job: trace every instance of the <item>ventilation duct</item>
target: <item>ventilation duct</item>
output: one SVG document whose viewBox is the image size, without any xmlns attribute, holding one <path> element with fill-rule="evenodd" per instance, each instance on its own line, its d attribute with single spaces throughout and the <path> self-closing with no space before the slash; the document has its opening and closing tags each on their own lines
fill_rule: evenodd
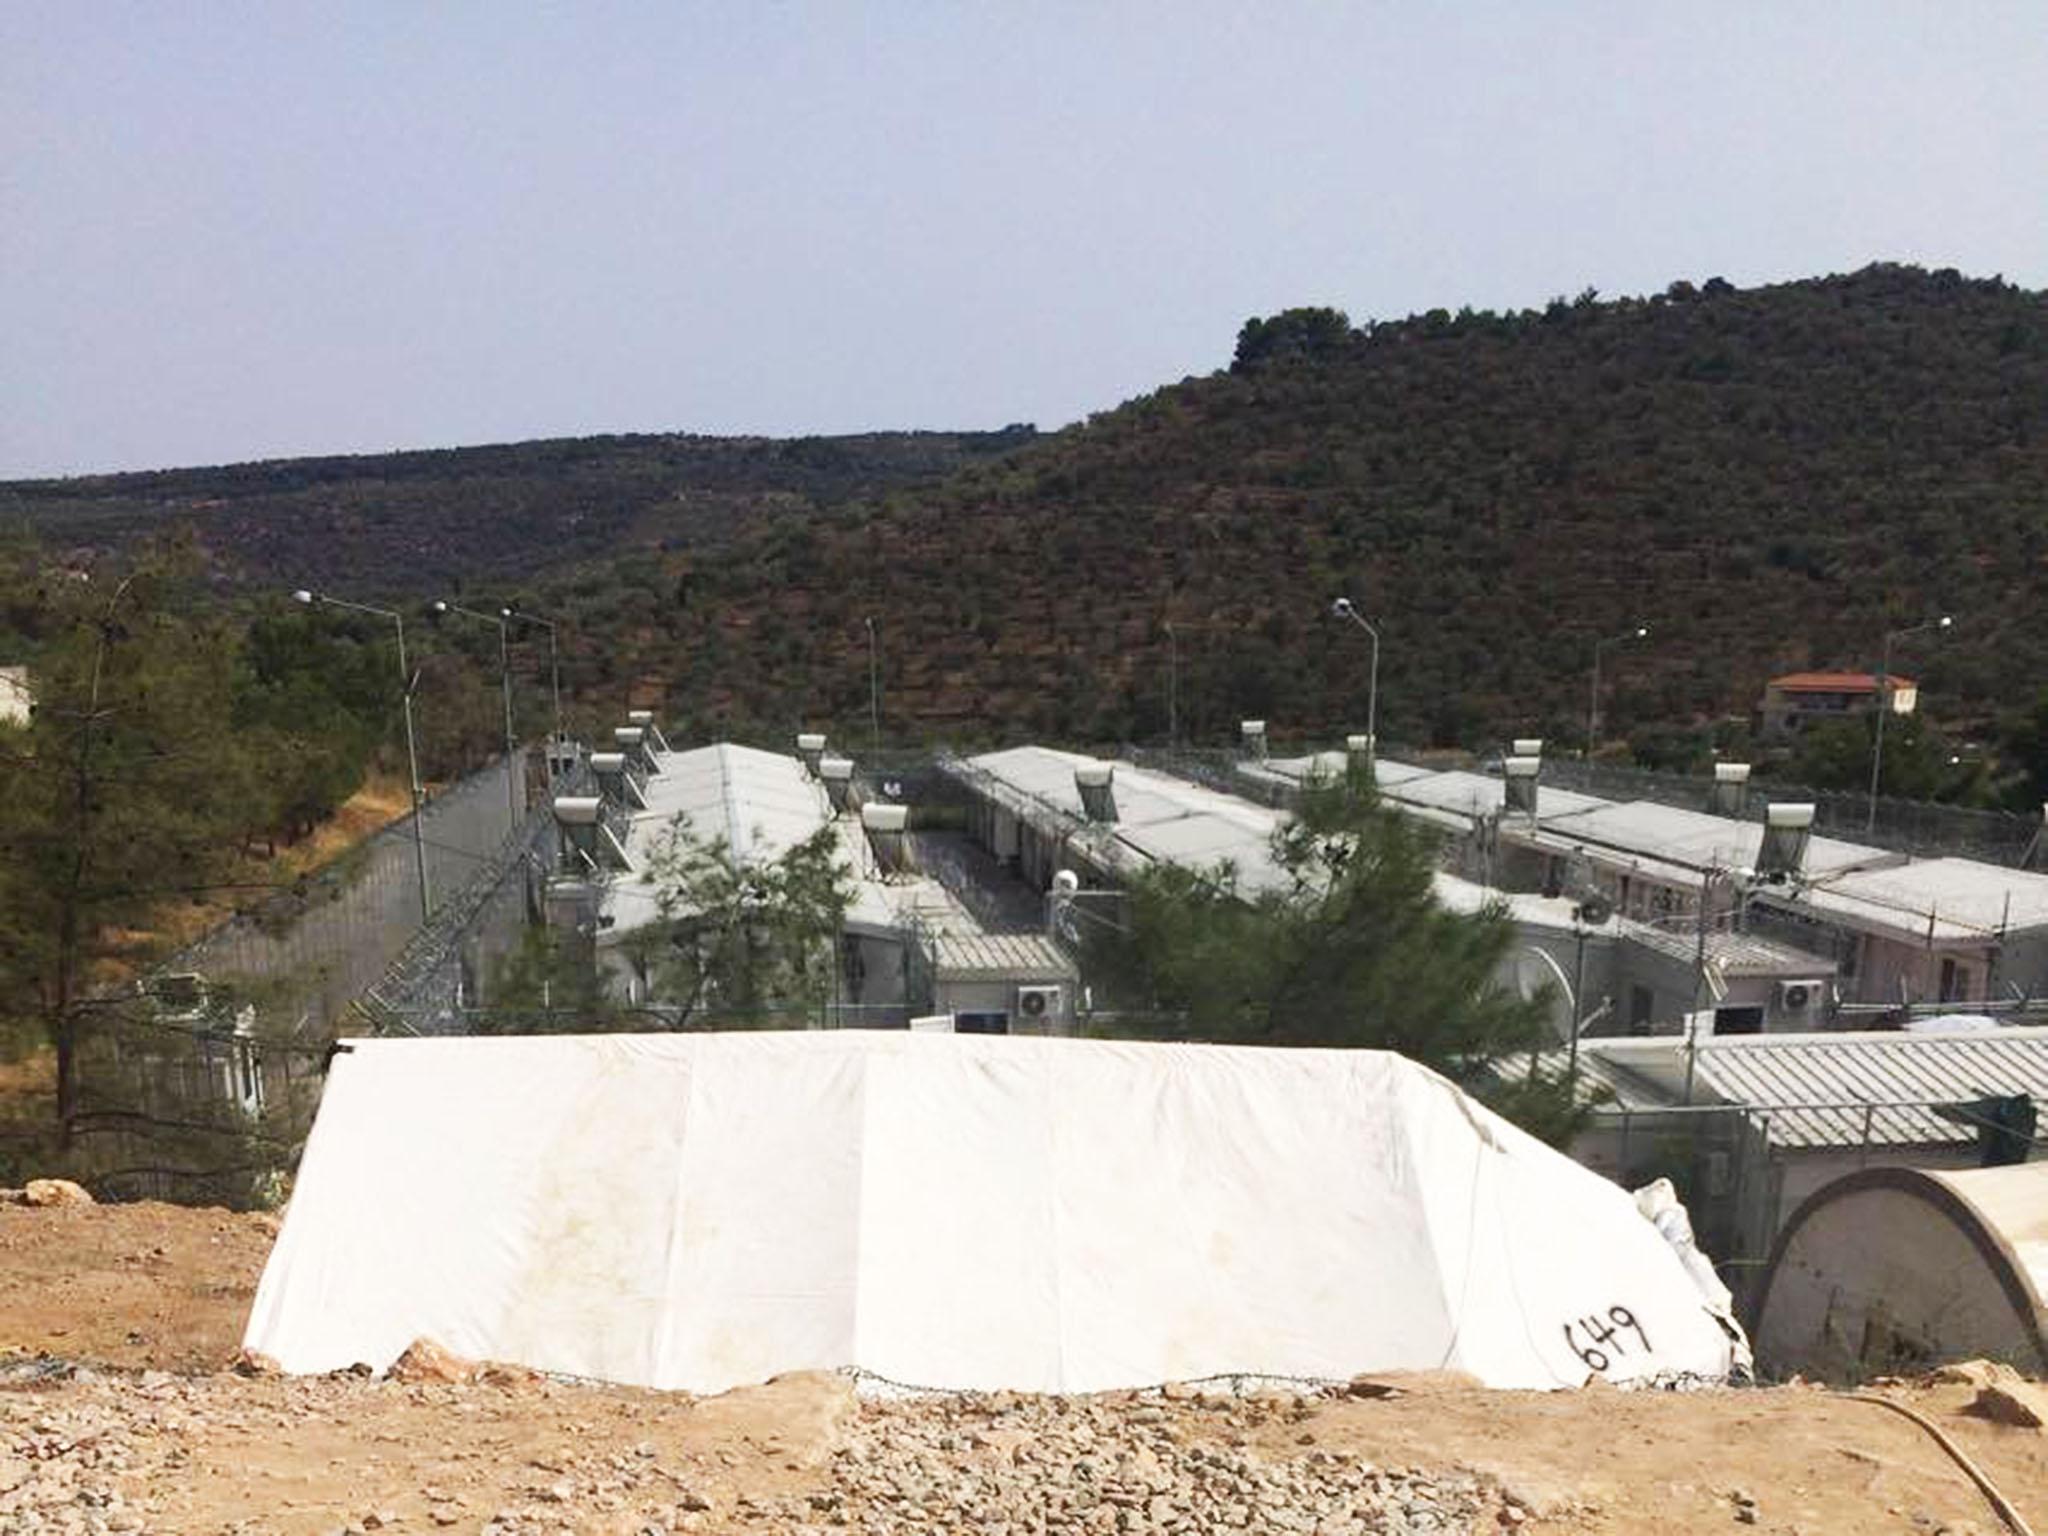
<svg viewBox="0 0 2048 1536">
<path fill-rule="evenodd" d="M 1716 815 L 1740 819 L 1745 813 L 1751 764 L 1729 762 L 1715 764 L 1714 781 L 1710 792 L 1709 811 Z"/>
<path fill-rule="evenodd" d="M 907 867 L 905 834 L 908 816 L 908 806 L 871 802 L 861 808 L 861 822 L 877 862 L 885 872 L 899 872 Z"/>
<path fill-rule="evenodd" d="M 840 756 L 822 756 L 818 766 L 818 774 L 824 785 L 834 813 L 843 813 L 852 805 L 852 780 L 854 764 L 850 759 Z"/>
<path fill-rule="evenodd" d="M 1114 768 L 1112 764 L 1100 762 L 1089 762 L 1076 765 L 1074 772 L 1075 783 L 1082 805 L 1085 818 L 1092 823 L 1114 823 L 1117 819 L 1113 788 Z"/>
<path fill-rule="evenodd" d="M 1764 881 L 1788 880 L 1802 870 L 1816 809 L 1812 803 L 1778 803 L 1767 806 L 1764 835 L 1757 859 L 1756 875 Z"/>
<path fill-rule="evenodd" d="M 1506 759 L 1503 766 L 1505 781 L 1504 792 L 1506 809 L 1533 818 L 1537 815 L 1538 794 L 1541 760 L 1538 755 L 1516 755 Z"/>
<path fill-rule="evenodd" d="M 820 761 L 824 753 L 827 739 L 825 733 L 803 732 L 796 735 L 795 740 L 797 754 L 807 772 L 815 777 L 818 773 Z"/>
<path fill-rule="evenodd" d="M 1262 719 L 1241 721 L 1241 734 L 1245 750 L 1254 760 L 1264 762 L 1267 757 L 1267 739 L 1266 722 Z"/>
</svg>

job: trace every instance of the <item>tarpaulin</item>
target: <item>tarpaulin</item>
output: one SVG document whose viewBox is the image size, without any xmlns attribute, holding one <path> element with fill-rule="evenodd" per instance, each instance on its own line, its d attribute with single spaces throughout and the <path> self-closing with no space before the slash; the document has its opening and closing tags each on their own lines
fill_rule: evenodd
<svg viewBox="0 0 2048 1536">
<path fill-rule="evenodd" d="M 295 1373 L 390 1363 L 418 1336 L 468 1356 L 630 1384 L 711 1392 L 795 1369 L 851 1367 L 918 1388 L 1085 1391 L 1232 1375 L 1341 1379 L 1366 1370 L 1452 1368 L 1505 1388 L 1727 1373 L 1731 1344 L 1671 1248 L 1625 1192 L 1496 1117 L 1443 1078 L 1393 1053 L 845 1031 L 361 1040 L 336 1059 L 283 1227 L 259 1287 L 245 1343 Z"/>
</svg>

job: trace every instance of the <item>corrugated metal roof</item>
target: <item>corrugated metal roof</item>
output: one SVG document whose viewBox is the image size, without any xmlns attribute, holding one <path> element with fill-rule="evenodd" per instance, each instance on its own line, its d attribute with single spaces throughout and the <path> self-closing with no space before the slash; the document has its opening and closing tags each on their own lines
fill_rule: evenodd
<svg viewBox="0 0 2048 1536">
<path fill-rule="evenodd" d="M 939 979 L 956 980 L 973 978 L 1074 980 L 1079 976 L 1074 963 L 1056 943 L 1042 934 L 977 934 L 956 933 L 940 935 L 933 940 L 934 965 Z"/>
<path fill-rule="evenodd" d="M 1622 1108 L 1642 1108 L 1646 1101 L 1640 1088 L 1624 1073 L 1618 1072 L 1596 1051 L 1589 1049 L 1592 1042 L 1582 1041 L 1576 1064 L 1578 1098 L 1586 1103 L 1607 1102 Z M 1499 1056 L 1486 1062 L 1486 1073 L 1501 1083 L 1525 1081 L 1530 1067 L 1527 1053 Z M 1569 1047 L 1560 1046 L 1538 1052 L 1537 1064 L 1544 1077 L 1560 1079 L 1573 1069 Z"/>
<path fill-rule="evenodd" d="M 1705 955 L 1708 963 L 1725 976 L 1756 975 L 1825 978 L 1833 976 L 1837 968 L 1835 960 L 1821 957 L 1757 934 L 1714 931 L 1705 936 Z M 1623 922 L 1625 939 L 1691 965 L 1698 955 L 1701 940 L 1691 922 L 1681 928 L 1662 928 L 1639 922 Z"/>
<path fill-rule="evenodd" d="M 1949 1145 L 1976 1139 L 1972 1126 L 1945 1118 L 1930 1107 L 2024 1093 L 2048 1102 L 2048 1028 L 2017 1028 L 1916 1036 L 1898 1032 L 1808 1034 L 1702 1039 L 1695 1060 L 1694 1103 L 1717 1102 L 1752 1109 L 1775 1145 L 1790 1147 L 1855 1147 L 1866 1142 L 1872 1146 Z M 1687 1046 L 1678 1036 L 1649 1039 L 1601 1039 L 1582 1042 L 1581 1051 L 1601 1056 L 1605 1070 L 1661 1090 L 1676 1104 L 1681 1094 Z"/>
</svg>

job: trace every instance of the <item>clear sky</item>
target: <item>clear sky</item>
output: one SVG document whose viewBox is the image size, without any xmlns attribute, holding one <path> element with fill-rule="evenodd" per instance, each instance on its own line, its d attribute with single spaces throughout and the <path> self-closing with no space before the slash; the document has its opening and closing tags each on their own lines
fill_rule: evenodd
<svg viewBox="0 0 2048 1536">
<path fill-rule="evenodd" d="M 1412 3 L 1057 3 L 577 4 L 0 0 L 0 477 L 642 430 L 800 434 L 879 428 L 1058 425 L 1185 375 L 1223 366 L 1242 320 L 1295 304 L 1335 303 L 1357 319 L 1460 304 L 1519 308 L 1586 288 L 1634 294 L 1718 274 L 1745 285 L 1903 259 L 2048 288 L 2048 7 L 2040 0 Z"/>
</svg>

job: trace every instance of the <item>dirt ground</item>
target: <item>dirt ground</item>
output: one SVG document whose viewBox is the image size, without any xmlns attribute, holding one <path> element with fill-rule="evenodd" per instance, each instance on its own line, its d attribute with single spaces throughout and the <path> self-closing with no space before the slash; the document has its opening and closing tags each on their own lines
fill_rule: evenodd
<svg viewBox="0 0 2048 1536">
<path fill-rule="evenodd" d="M 132 1205 L 40 1209 L 0 1206 L 0 1358 L 45 1354 L 98 1366 L 198 1373 L 217 1370 L 234 1359 L 254 1290 L 278 1224 L 275 1217 L 140 1202 Z"/>
<path fill-rule="evenodd" d="M 310 1536 L 361 1530 L 666 1533 L 679 1530 L 1126 1531 L 1295 1530 L 1311 1533 L 1519 1529 L 1589 1536 L 1648 1536 L 1690 1531 L 1990 1533 L 2005 1527 L 1925 1431 L 1886 1410 L 1810 1387 L 1671 1393 L 1506 1393 L 1429 1378 L 1398 1380 L 1387 1397 L 1151 1393 L 1084 1398 L 861 1399 L 842 1377 L 800 1375 L 714 1399 L 562 1383 L 513 1372 L 494 1382 L 403 1382 L 348 1374 L 311 1380 L 239 1375 L 230 1366 L 273 1225 L 269 1218 L 146 1204 L 56 1211 L 0 1206 L 0 1531 L 274 1532 Z M 1996 1425 L 1967 1413 L 1968 1386 L 1887 1387 L 1939 1423 L 2040 1530 L 2048 1531 L 2048 1431 Z"/>
</svg>

